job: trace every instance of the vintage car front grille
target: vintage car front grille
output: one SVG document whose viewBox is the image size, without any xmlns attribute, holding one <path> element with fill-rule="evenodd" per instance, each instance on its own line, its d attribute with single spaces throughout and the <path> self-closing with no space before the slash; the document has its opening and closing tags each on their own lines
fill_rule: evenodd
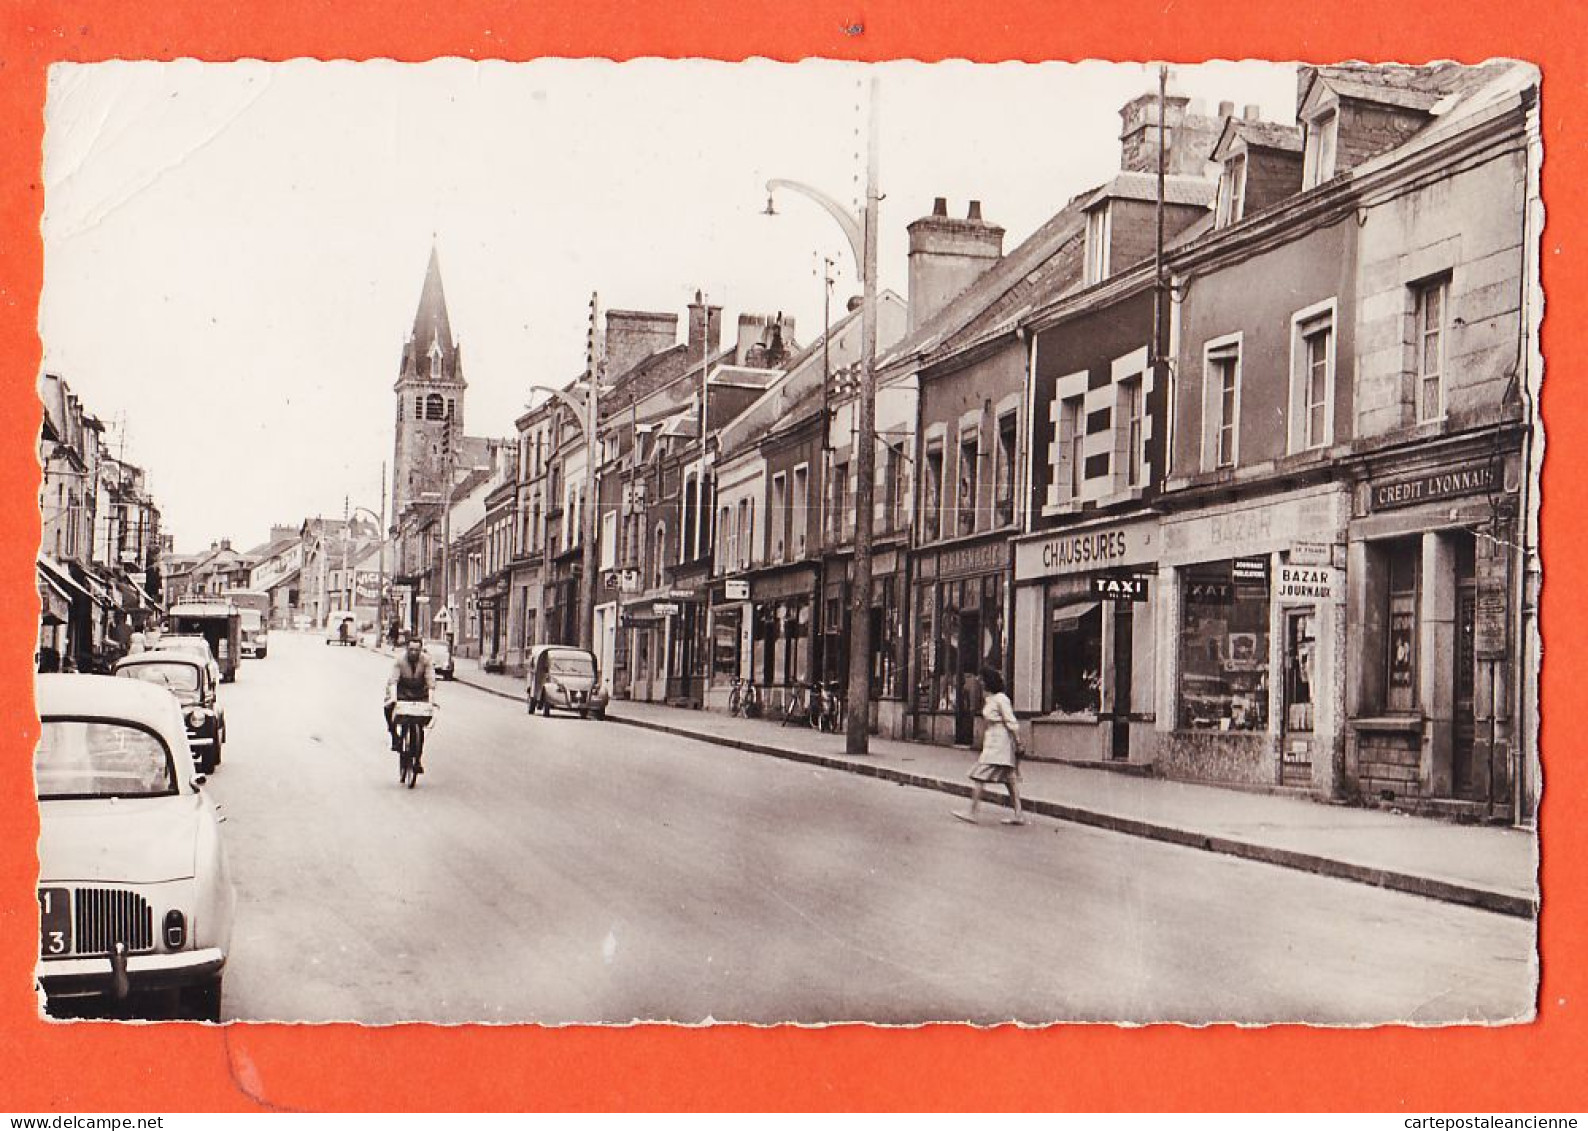
<svg viewBox="0 0 1588 1131">
<path fill-rule="evenodd" d="M 123 890 L 98 888 L 77 888 L 74 893 L 75 952 L 79 954 L 109 954 L 115 942 L 123 942 L 129 952 L 152 951 L 154 944 L 152 912 L 146 898 L 136 893 Z"/>
</svg>

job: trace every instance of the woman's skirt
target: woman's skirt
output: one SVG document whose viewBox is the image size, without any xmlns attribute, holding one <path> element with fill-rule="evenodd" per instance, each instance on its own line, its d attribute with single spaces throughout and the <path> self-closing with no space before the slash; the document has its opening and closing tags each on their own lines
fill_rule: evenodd
<svg viewBox="0 0 1588 1131">
<path fill-rule="evenodd" d="M 1019 773 L 1015 766 L 984 762 L 978 762 L 969 775 L 971 780 L 988 784 L 1006 784 L 1019 781 Z"/>
</svg>

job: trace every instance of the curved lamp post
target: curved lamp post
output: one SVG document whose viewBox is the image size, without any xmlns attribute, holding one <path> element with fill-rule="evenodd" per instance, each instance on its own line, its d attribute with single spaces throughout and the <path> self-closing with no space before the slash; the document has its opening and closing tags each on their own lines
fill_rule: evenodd
<svg viewBox="0 0 1588 1131">
<path fill-rule="evenodd" d="M 531 390 L 547 393 L 570 409 L 580 424 L 586 447 L 586 501 L 581 510 L 580 535 L 582 542 L 579 626 L 580 646 L 594 652 L 593 628 L 595 596 L 595 512 L 598 505 L 596 472 L 597 466 L 596 434 L 599 392 L 598 381 L 587 379 L 575 384 L 586 386 L 587 392 L 582 396 L 576 396 L 565 389 L 536 384 L 528 386 Z"/>
<path fill-rule="evenodd" d="M 783 179 L 768 180 L 767 214 L 776 215 L 773 197 L 780 188 L 799 193 L 821 206 L 839 225 L 850 244 L 862 281 L 862 364 L 857 428 L 854 567 L 849 596 L 850 642 L 846 752 L 855 757 L 869 753 L 871 647 L 872 544 L 874 531 L 875 393 L 877 234 L 878 206 L 877 78 L 871 77 L 865 206 L 858 217 L 825 193 L 801 182 Z"/>
</svg>

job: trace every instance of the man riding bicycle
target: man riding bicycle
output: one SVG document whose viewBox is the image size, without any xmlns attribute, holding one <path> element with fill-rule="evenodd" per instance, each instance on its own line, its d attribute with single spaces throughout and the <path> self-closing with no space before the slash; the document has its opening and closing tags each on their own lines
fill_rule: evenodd
<svg viewBox="0 0 1588 1131">
<path fill-rule="evenodd" d="M 435 685 L 436 677 L 429 658 L 424 654 L 422 638 L 417 634 L 410 634 L 407 639 L 404 652 L 396 659 L 385 688 L 384 711 L 393 751 L 400 752 L 400 739 L 393 717 L 395 705 L 398 701 L 413 702 L 430 702 Z"/>
</svg>

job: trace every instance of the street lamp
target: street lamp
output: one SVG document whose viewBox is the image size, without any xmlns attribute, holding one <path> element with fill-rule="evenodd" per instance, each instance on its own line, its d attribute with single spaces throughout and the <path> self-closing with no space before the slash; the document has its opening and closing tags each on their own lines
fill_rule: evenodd
<svg viewBox="0 0 1588 1131">
<path fill-rule="evenodd" d="M 850 619 L 850 658 L 848 678 L 848 716 L 846 722 L 846 752 L 855 757 L 869 753 L 871 649 L 871 600 L 875 443 L 875 357 L 877 330 L 876 290 L 878 201 L 877 78 L 870 78 L 866 189 L 864 210 L 858 217 L 822 191 L 797 181 L 774 179 L 767 182 L 767 214 L 776 215 L 773 196 L 780 189 L 788 189 L 815 201 L 833 217 L 848 240 L 862 279 L 862 364 L 857 428 L 854 573 L 849 596 Z"/>
</svg>

